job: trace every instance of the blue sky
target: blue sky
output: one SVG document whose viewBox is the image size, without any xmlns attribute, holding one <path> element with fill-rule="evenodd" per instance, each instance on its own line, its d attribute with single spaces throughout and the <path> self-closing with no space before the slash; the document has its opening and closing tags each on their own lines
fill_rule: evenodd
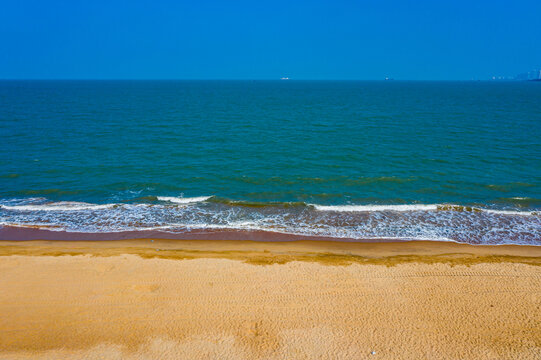
<svg viewBox="0 0 541 360">
<path fill-rule="evenodd" d="M 494 75 L 512 75 L 541 67 L 541 0 L 515 1 L 353 1 L 331 0 L 295 1 L 291 0 L 233 1 L 199 0 L 187 1 L 66 1 L 18 1 L 3 1 L 0 13 L 0 79 L 275 79 L 285 75 L 295 79 L 381 79 L 388 76 L 398 79 L 487 79 Z"/>
</svg>

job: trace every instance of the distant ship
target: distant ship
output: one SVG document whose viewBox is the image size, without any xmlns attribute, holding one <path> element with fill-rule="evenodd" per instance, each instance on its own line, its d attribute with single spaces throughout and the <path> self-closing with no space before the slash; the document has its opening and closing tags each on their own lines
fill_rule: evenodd
<svg viewBox="0 0 541 360">
<path fill-rule="evenodd" d="M 289 77 L 281 77 L 280 80 L 289 80 Z"/>
</svg>

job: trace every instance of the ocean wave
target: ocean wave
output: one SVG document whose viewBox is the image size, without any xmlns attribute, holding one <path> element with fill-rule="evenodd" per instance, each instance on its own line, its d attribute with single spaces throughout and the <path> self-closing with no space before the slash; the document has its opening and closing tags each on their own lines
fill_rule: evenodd
<svg viewBox="0 0 541 360">
<path fill-rule="evenodd" d="M 535 211 L 505 210 L 480 208 L 479 207 L 459 205 L 449 204 L 412 204 L 390 205 L 326 205 L 308 204 L 311 206 L 320 211 L 349 212 L 384 212 L 388 211 L 399 212 L 426 211 L 446 211 L 469 212 L 483 212 L 502 215 L 509 215 L 532 216 L 540 214 Z"/>
<path fill-rule="evenodd" d="M 309 205 L 304 202 L 300 201 L 301 202 L 272 202 L 254 201 L 236 200 L 232 200 L 225 198 L 216 197 L 212 197 L 210 200 L 211 202 L 224 205 L 251 208 L 255 208 L 278 207 L 282 208 L 301 207 L 305 207 Z"/>
<path fill-rule="evenodd" d="M 476 244 L 497 244 L 508 243 L 541 245 L 541 213 L 533 210 L 523 211 L 513 208 L 489 208 L 451 204 L 331 205 L 279 202 L 274 203 L 235 201 L 217 197 L 202 196 L 193 198 L 175 197 L 147 197 L 144 202 L 97 204 L 81 202 L 52 202 L 44 198 L 21 199 L 0 199 L 0 226 L 35 226 L 71 232 L 102 233 L 132 231 L 157 230 L 176 233 L 189 232 L 194 229 L 200 231 L 226 229 L 245 231 L 266 231 L 292 235 L 330 237 L 340 239 L 392 239 L 454 241 Z"/>
<path fill-rule="evenodd" d="M 99 210 L 112 208 L 120 204 L 93 204 L 81 202 L 55 202 L 53 203 L 40 204 L 20 205 L 6 205 L 0 204 L 0 209 L 16 211 L 69 211 L 92 210 Z"/>
<path fill-rule="evenodd" d="M 260 208 L 277 209 L 310 208 L 322 212 L 352 213 L 359 212 L 373 213 L 386 212 L 440 212 L 445 211 L 462 212 L 485 213 L 500 215 L 532 216 L 541 215 L 541 212 L 537 211 L 510 209 L 496 209 L 473 206 L 450 204 L 377 204 L 357 205 L 353 204 L 341 205 L 330 205 L 310 204 L 303 202 L 257 202 L 238 200 L 233 200 L 211 196 L 185 197 L 150 196 L 144 199 L 152 202 L 132 203 L 118 203 L 96 204 L 72 201 L 50 202 L 42 198 L 31 198 L 26 201 L 16 199 L 0 202 L 0 209 L 14 211 L 52 211 L 56 212 L 67 211 L 100 210 L 116 208 L 129 208 L 152 207 L 157 209 L 162 208 L 169 208 L 173 205 L 161 204 L 156 204 L 155 201 L 176 204 L 194 204 L 207 202 L 232 208 Z"/>
<path fill-rule="evenodd" d="M 424 211 L 437 210 L 440 205 L 422 204 L 415 204 L 393 205 L 326 205 L 308 204 L 311 206 L 320 211 L 350 212 L 362 212 L 385 211 Z"/>
<path fill-rule="evenodd" d="M 479 212 L 495 214 L 500 215 L 508 215 L 529 216 L 533 216 L 538 215 L 538 212 L 534 211 L 509 210 L 491 209 L 475 207 L 471 206 L 455 205 L 439 205 L 437 210 L 448 211 L 471 212 Z"/>
<path fill-rule="evenodd" d="M 187 197 L 176 197 L 158 196 L 156 200 L 170 202 L 180 204 L 187 204 L 194 203 L 203 202 L 213 197 L 211 196 Z"/>
</svg>

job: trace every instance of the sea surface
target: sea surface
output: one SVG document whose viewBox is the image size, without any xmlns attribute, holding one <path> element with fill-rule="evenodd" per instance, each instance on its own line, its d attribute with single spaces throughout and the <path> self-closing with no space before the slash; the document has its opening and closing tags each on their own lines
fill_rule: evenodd
<svg viewBox="0 0 541 360">
<path fill-rule="evenodd" d="M 227 232 L 308 236 L 348 240 L 445 240 L 479 244 L 541 244 L 541 82 L 419 82 L 291 81 L 0 81 L 0 225 L 2 238 L 9 238 L 15 229 L 39 228 L 47 231 L 110 235 L 126 232 L 158 231 L 174 236 Z"/>
</svg>

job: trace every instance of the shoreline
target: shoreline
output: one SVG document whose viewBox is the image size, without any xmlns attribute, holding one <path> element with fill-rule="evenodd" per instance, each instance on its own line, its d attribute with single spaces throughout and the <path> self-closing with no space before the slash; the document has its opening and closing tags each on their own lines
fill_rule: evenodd
<svg viewBox="0 0 541 360">
<path fill-rule="evenodd" d="M 120 255 L 135 255 L 145 258 L 178 259 L 219 258 L 266 263 L 284 263 L 294 261 L 310 261 L 343 264 L 349 263 L 396 264 L 404 262 L 469 264 L 487 262 L 518 262 L 541 265 L 541 247 L 525 245 L 473 245 L 454 242 L 425 240 L 410 241 L 362 242 L 347 242 L 306 239 L 290 241 L 228 240 L 174 239 L 163 239 L 147 238 L 141 239 L 98 240 L 91 241 L 79 240 L 75 241 L 59 240 L 0 240 L 0 256 L 19 255 L 44 256 L 52 254 L 56 256 L 67 255 L 89 255 L 101 257 Z"/>
<path fill-rule="evenodd" d="M 171 232 L 156 230 L 141 230 L 110 232 L 80 232 L 61 230 L 50 230 L 42 227 L 34 226 L 19 226 L 5 225 L 0 227 L 0 241 L 23 241 L 42 240 L 65 241 L 110 241 L 144 239 L 185 240 L 220 241 L 265 241 L 288 242 L 309 239 L 315 241 L 358 242 L 399 242 L 408 240 L 379 238 L 369 239 L 341 238 L 324 236 L 292 234 L 260 230 L 212 229 L 207 228 L 190 230 L 183 232 Z"/>
<path fill-rule="evenodd" d="M 266 242 L 290 242 L 307 241 L 341 243 L 405 243 L 418 242 L 451 243 L 476 246 L 516 246 L 537 247 L 541 248 L 541 244 L 519 243 L 512 241 L 505 243 L 486 244 L 473 242 L 469 243 L 448 239 L 425 239 L 384 237 L 372 238 L 356 238 L 306 235 L 259 230 L 217 229 L 195 229 L 182 232 L 170 232 L 158 230 L 145 230 L 110 232 L 78 232 L 62 230 L 54 230 L 36 226 L 24 226 L 0 225 L 0 241 L 33 241 L 37 240 L 58 241 L 108 241 L 153 239 L 187 241 L 243 241 Z"/>
</svg>

